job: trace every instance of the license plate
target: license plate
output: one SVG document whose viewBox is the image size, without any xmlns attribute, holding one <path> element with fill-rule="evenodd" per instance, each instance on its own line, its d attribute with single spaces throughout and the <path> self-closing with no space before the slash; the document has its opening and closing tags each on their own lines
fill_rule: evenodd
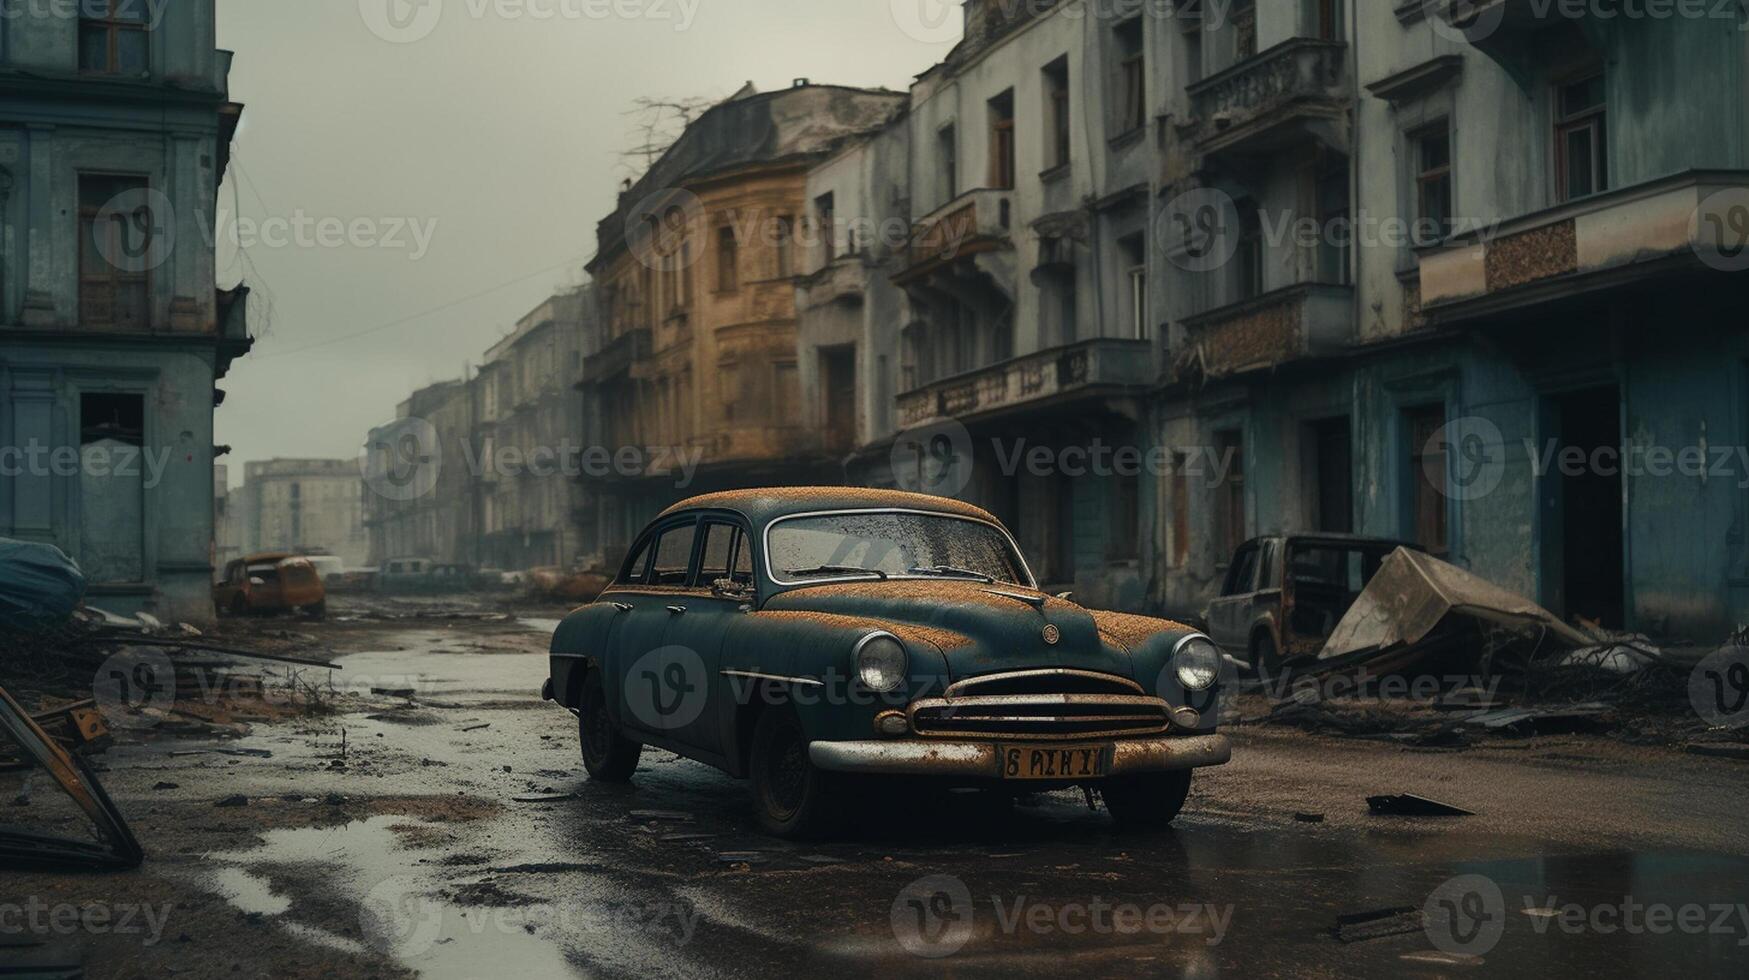
<svg viewBox="0 0 1749 980">
<path fill-rule="evenodd" d="M 1053 780 L 1099 778 L 1105 775 L 1112 752 L 1110 745 L 1074 746 L 1018 745 L 1002 747 L 1002 778 L 1016 780 Z"/>
</svg>

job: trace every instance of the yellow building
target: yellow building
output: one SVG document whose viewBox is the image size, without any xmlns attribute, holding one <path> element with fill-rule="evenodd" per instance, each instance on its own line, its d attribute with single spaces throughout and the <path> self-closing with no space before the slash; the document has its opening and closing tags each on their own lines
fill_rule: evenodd
<svg viewBox="0 0 1749 980">
<path fill-rule="evenodd" d="M 586 451 L 581 476 L 588 490 L 579 519 L 611 560 L 648 518 L 679 498 L 714 489 L 843 480 L 818 433 L 804 429 L 798 379 L 796 279 L 807 247 L 834 225 L 830 203 L 806 201 L 807 172 L 846 138 L 879 128 L 904 108 L 902 93 L 799 84 L 785 91 L 763 94 L 748 90 L 700 115 L 644 177 L 622 192 L 618 209 L 598 225 L 598 254 L 590 264 L 605 330 L 583 368 Z"/>
</svg>

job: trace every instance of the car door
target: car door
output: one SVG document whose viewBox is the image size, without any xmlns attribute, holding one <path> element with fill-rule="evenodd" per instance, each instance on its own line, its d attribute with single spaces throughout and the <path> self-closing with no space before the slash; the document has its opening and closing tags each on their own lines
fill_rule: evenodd
<svg viewBox="0 0 1749 980">
<path fill-rule="evenodd" d="M 699 673 L 669 656 L 666 648 L 668 629 L 689 600 L 697 517 L 687 517 L 658 526 L 647 542 L 649 557 L 634 579 L 618 585 L 601 599 L 614 604 L 617 614 L 608 634 L 606 671 L 620 681 L 617 701 L 623 725 L 636 730 L 669 738 L 683 726 L 698 700 L 704 699 Z"/>
<path fill-rule="evenodd" d="M 673 734 L 682 743 L 707 753 L 720 754 L 723 750 L 722 707 L 733 694 L 721 674 L 724 633 L 751 600 L 751 592 L 742 597 L 730 587 L 740 580 L 736 573 L 738 550 L 749 548 L 743 526 L 731 518 L 706 517 L 699 532 L 698 561 L 690 592 L 674 604 L 681 610 L 672 614 L 664 645 L 670 662 L 663 668 L 676 678 L 695 674 L 708 696 L 694 709 L 675 715 L 675 721 L 684 721 Z M 750 591 L 751 575 L 745 581 Z"/>
<path fill-rule="evenodd" d="M 1211 638 L 1229 652 L 1242 657 L 1248 653 L 1248 615 L 1256 590 L 1262 554 L 1262 541 L 1252 541 L 1242 546 L 1233 558 L 1220 595 L 1210 603 L 1207 617 Z"/>
</svg>

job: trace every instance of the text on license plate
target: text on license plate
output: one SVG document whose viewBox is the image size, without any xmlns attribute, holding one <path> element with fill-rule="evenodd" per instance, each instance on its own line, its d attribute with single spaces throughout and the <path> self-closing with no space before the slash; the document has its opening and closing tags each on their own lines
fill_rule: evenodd
<svg viewBox="0 0 1749 980">
<path fill-rule="evenodd" d="M 1037 780 L 1093 778 L 1105 776 L 1111 752 L 1111 745 L 1072 746 L 1018 745 L 1002 747 L 1002 775 L 1004 779 Z"/>
</svg>

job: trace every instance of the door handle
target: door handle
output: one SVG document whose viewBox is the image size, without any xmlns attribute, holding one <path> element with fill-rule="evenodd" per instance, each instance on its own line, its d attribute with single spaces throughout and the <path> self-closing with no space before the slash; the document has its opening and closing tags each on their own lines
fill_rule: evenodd
<svg viewBox="0 0 1749 980">
<path fill-rule="evenodd" d="M 619 612 L 628 612 L 633 611 L 635 607 L 629 604 L 622 602 L 614 602 L 610 604 Z"/>
<path fill-rule="evenodd" d="M 683 614 L 687 611 L 687 607 L 680 605 L 670 605 L 666 607 L 668 612 L 675 615 Z"/>
</svg>

